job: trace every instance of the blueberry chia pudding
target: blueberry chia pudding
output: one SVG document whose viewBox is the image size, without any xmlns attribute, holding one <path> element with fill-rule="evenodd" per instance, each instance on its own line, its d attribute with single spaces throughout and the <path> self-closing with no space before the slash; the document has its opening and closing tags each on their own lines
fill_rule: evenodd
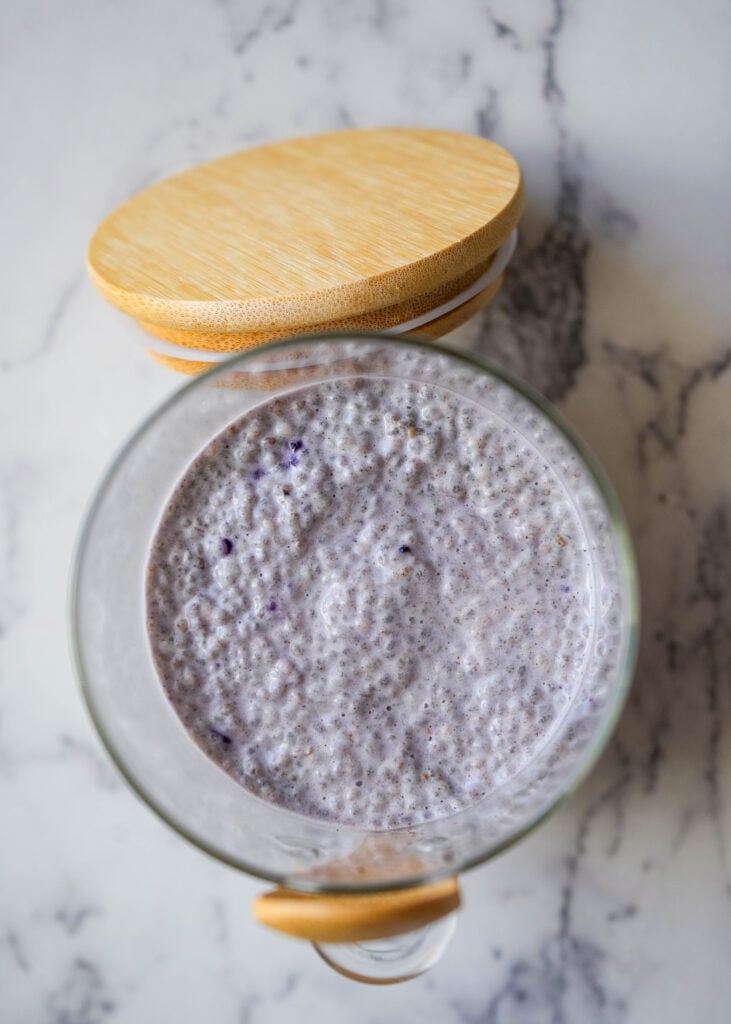
<svg viewBox="0 0 731 1024">
<path fill-rule="evenodd" d="M 147 573 L 147 621 L 154 662 L 168 698 L 189 734 L 212 760 L 256 797 L 309 816 L 374 830 L 410 827 L 460 812 L 493 794 L 537 759 L 579 701 L 601 705 L 619 657 L 622 615 L 618 560 L 608 512 L 581 459 L 554 425 L 509 385 L 485 376 L 466 398 L 458 376 L 473 370 L 441 372 L 432 358 L 431 383 L 407 378 L 429 358 L 417 350 L 404 353 L 399 376 L 346 376 L 290 391 L 254 407 L 215 437 L 189 467 L 168 502 L 152 544 Z"/>
</svg>

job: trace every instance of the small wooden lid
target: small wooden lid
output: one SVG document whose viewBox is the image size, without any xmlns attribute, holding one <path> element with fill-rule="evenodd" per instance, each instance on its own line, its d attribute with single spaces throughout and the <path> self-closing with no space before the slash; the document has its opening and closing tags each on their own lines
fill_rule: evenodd
<svg viewBox="0 0 731 1024">
<path fill-rule="evenodd" d="M 280 888 L 258 897 L 253 903 L 253 914 L 257 921 L 271 928 L 292 936 L 322 943 L 354 943 L 395 936 L 424 927 L 457 910 L 460 905 L 460 893 L 457 878 L 451 877 L 441 881 L 403 890 L 346 895 L 311 894 Z"/>
<path fill-rule="evenodd" d="M 203 164 L 144 189 L 117 209 L 99 226 L 89 245 L 87 264 L 92 281 L 112 304 L 150 326 L 208 334 L 297 330 L 344 318 L 366 316 L 384 308 L 410 302 L 470 273 L 501 245 L 519 221 L 524 202 L 520 169 L 512 156 L 495 143 L 473 136 L 442 130 L 386 128 L 343 131 L 262 146 Z"/>
</svg>

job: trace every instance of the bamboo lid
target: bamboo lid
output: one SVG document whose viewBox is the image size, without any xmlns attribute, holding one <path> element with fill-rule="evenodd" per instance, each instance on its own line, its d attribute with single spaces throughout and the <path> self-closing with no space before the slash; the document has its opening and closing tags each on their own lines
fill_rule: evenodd
<svg viewBox="0 0 731 1024">
<path fill-rule="evenodd" d="M 442 881 L 404 890 L 346 895 L 309 894 L 281 888 L 258 897 L 253 904 L 254 917 L 260 923 L 289 935 L 323 943 L 359 942 L 398 935 L 423 927 L 457 910 L 460 905 L 460 893 L 457 878 L 451 877 Z"/>
<path fill-rule="evenodd" d="M 201 339 L 198 346 L 232 349 L 247 347 L 240 337 L 222 345 L 222 335 L 253 335 L 252 343 L 261 343 L 269 332 L 299 332 L 341 320 L 369 325 L 386 310 L 421 307 L 429 293 L 443 296 L 477 273 L 513 230 L 523 210 L 523 184 L 517 163 L 507 151 L 483 138 L 442 130 L 386 128 L 343 131 L 265 145 L 203 164 L 144 189 L 113 212 L 98 228 L 89 245 L 87 264 L 92 281 L 108 300 L 156 334 L 187 331 Z"/>
</svg>

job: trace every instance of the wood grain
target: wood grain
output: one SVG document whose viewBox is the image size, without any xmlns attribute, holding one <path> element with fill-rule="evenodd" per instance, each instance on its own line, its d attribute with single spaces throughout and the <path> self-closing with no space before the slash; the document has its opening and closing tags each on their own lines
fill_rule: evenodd
<svg viewBox="0 0 731 1024">
<path fill-rule="evenodd" d="M 516 225 L 524 205 L 521 173 L 513 157 L 499 146 L 481 138 L 448 131 L 392 128 L 345 131 L 266 145 L 204 164 L 146 188 L 112 213 L 100 226 L 89 244 L 87 266 L 92 280 L 109 302 L 144 322 L 169 328 L 213 333 L 283 331 L 353 317 L 412 300 L 464 275 L 489 258 Z"/>
<path fill-rule="evenodd" d="M 460 894 L 457 879 L 453 877 L 442 881 L 399 891 L 351 895 L 308 894 L 285 889 L 276 889 L 256 899 L 253 905 L 253 915 L 258 922 L 286 934 L 316 942 L 360 942 L 399 935 L 425 926 L 458 909 L 460 905 Z"/>
<path fill-rule="evenodd" d="M 450 300 L 469 287 L 488 270 L 495 257 L 492 253 L 487 259 L 453 280 L 414 298 L 360 315 L 312 325 L 304 325 L 283 329 L 258 332 L 217 332 L 193 331 L 140 321 L 140 325 L 151 334 L 164 340 L 180 345 L 219 352 L 240 352 L 268 342 L 305 334 L 359 331 L 378 331 L 387 330 L 421 315 Z"/>
<path fill-rule="evenodd" d="M 409 334 L 419 337 L 438 339 L 443 337 L 465 323 L 488 305 L 498 293 L 503 282 L 503 273 L 498 278 L 474 296 L 451 311 L 425 324 Z"/>
<path fill-rule="evenodd" d="M 461 305 L 454 310 L 410 333 L 411 336 L 437 339 L 454 330 L 488 305 L 500 289 L 504 275 L 500 275 L 497 279 L 471 299 Z M 291 386 L 293 374 L 289 371 L 274 371 L 264 374 L 248 374 L 242 371 L 234 371 L 230 376 L 238 381 L 234 386 L 257 390 L 275 390 L 280 387 Z M 197 375 L 217 364 L 210 362 L 196 361 L 147 350 L 147 354 L 165 367 L 186 375 Z M 313 368 L 313 378 L 317 379 L 319 371 Z"/>
</svg>

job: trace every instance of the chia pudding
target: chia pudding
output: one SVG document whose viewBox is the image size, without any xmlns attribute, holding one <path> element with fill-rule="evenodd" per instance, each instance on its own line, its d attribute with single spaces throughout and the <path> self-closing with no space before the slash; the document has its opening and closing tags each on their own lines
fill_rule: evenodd
<svg viewBox="0 0 731 1024">
<path fill-rule="evenodd" d="M 622 611 L 617 555 L 607 508 L 579 456 L 557 428 L 509 385 L 483 375 L 466 398 L 459 378 L 476 374 L 407 350 L 398 364 L 400 375 L 340 377 L 290 391 L 254 407 L 213 439 L 189 467 L 168 502 L 152 544 L 147 573 L 148 632 L 157 672 L 177 716 L 202 750 L 249 792 L 271 803 L 310 816 L 373 830 L 412 827 L 470 808 L 528 769 L 554 738 L 576 701 L 592 702 L 592 680 L 605 686 L 620 656 Z M 410 367 L 422 379 L 408 380 Z"/>
</svg>

